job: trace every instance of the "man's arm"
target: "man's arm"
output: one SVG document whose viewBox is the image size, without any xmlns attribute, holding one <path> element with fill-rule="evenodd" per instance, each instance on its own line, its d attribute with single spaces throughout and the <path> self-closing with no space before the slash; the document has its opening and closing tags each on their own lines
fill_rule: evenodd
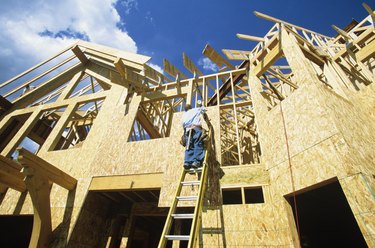
<svg viewBox="0 0 375 248">
<path fill-rule="evenodd" d="M 202 113 L 201 113 L 204 120 L 209 128 L 211 127 L 211 125 L 210 121 L 206 112 L 206 109 L 203 108 L 203 109 Z"/>
</svg>

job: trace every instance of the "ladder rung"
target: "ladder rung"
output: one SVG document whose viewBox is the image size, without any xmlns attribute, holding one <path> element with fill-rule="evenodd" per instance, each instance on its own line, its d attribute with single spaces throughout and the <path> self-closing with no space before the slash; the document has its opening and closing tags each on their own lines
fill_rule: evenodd
<svg viewBox="0 0 375 248">
<path fill-rule="evenodd" d="M 202 167 L 200 167 L 195 169 L 193 168 L 188 169 L 190 170 L 186 170 L 184 171 L 190 174 L 193 174 L 199 172 L 203 171 L 202 170 Z"/>
<path fill-rule="evenodd" d="M 165 235 L 165 239 L 166 238 L 169 240 L 189 240 L 190 236 L 188 235 Z"/>
<path fill-rule="evenodd" d="M 190 186 L 196 185 L 200 185 L 200 181 L 184 181 L 180 183 L 183 185 L 186 186 L 188 185 L 189 186 L 192 185 Z"/>
<path fill-rule="evenodd" d="M 192 201 L 197 200 L 197 196 L 177 196 L 177 199 L 181 201 Z"/>
<path fill-rule="evenodd" d="M 192 219 L 194 216 L 194 214 L 172 214 L 172 216 L 176 219 Z"/>
</svg>

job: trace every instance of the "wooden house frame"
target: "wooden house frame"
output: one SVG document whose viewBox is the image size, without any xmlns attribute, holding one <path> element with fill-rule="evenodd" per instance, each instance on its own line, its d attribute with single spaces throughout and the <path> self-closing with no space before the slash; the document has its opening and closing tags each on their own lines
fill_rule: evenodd
<svg viewBox="0 0 375 248">
<path fill-rule="evenodd" d="M 188 76 L 164 59 L 164 71 L 168 76 L 153 69 L 146 62 L 151 58 L 91 43 L 80 41 L 15 77 L 1 84 L 0 108 L 0 227 L 4 228 L 1 217 L 33 216 L 32 228 L 19 239 L 30 238 L 29 247 L 155 247 L 178 183 L 178 177 L 182 168 L 184 148 L 178 144 L 182 132 L 180 122 L 186 103 L 196 106 L 199 99 L 205 106 L 213 128 L 214 151 L 209 160 L 208 182 L 198 241 L 199 245 L 205 247 L 235 247 L 256 246 L 301 247 L 302 241 L 297 212 L 298 196 L 334 183 L 340 186 L 364 241 L 370 247 L 375 247 L 374 193 L 375 189 L 375 110 L 374 57 L 375 51 L 374 12 L 369 6 L 363 5 L 370 14 L 360 22 L 353 23 L 346 29 L 333 28 L 338 32 L 337 37 L 329 37 L 255 11 L 258 17 L 275 23 L 263 38 L 239 33 L 237 38 L 258 42 L 252 51 L 222 49 L 226 58 L 207 43 L 202 53 L 220 68 L 216 74 L 204 75 L 187 55 L 183 53 L 183 64 L 192 75 Z M 262 198 L 258 204 L 251 204 L 247 197 L 254 189 L 261 189 Z M 223 198 L 235 191 L 239 193 L 239 202 L 232 204 Z M 29 152 L 24 139 L 31 140 L 36 148 L 35 153 Z M 173 225 L 176 233 L 183 232 L 185 221 Z M 192 204 L 188 202 L 178 206 L 187 211 Z M 240 60 L 241 64 L 234 66 L 229 60 Z M 172 241 L 170 247 L 179 247 L 179 241 Z"/>
</svg>

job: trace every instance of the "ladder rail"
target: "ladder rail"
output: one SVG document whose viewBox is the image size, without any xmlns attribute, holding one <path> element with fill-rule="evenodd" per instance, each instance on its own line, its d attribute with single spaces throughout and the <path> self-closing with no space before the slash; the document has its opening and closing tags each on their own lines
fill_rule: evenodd
<svg viewBox="0 0 375 248">
<path fill-rule="evenodd" d="M 159 243 L 158 248 L 162 248 L 166 246 L 167 241 L 168 241 L 166 237 L 167 233 L 169 233 L 172 225 L 172 221 L 173 217 L 172 214 L 174 213 L 177 206 L 178 202 L 177 196 L 179 196 L 182 190 L 182 186 L 183 186 L 180 182 L 179 185 L 174 196 L 174 199 L 172 205 L 169 210 L 168 214 L 163 230 L 160 242 Z M 180 180 L 179 182 L 183 181 L 184 178 L 186 173 L 184 169 L 181 174 Z"/>
<path fill-rule="evenodd" d="M 201 216 L 201 211 L 203 207 L 203 199 L 206 187 L 207 172 L 207 168 L 208 152 L 210 149 L 210 145 L 208 145 L 205 151 L 205 155 L 202 168 L 199 190 L 196 202 L 193 216 L 192 225 L 190 230 L 189 237 L 188 248 L 194 247 L 199 229 L 200 220 Z M 172 226 L 173 215 L 177 207 L 179 201 L 178 196 L 180 196 L 184 184 L 182 183 L 186 175 L 186 171 L 183 169 L 179 182 L 178 187 L 175 194 L 173 202 L 169 210 L 167 218 L 162 232 L 160 242 L 159 240 L 158 248 L 162 248 L 166 247 L 168 240 L 167 236 L 171 236 L 167 234 L 169 234 Z M 211 137 L 211 130 L 209 130 L 208 137 Z"/>
<path fill-rule="evenodd" d="M 205 158 L 203 164 L 202 172 L 201 177 L 201 183 L 199 187 L 199 192 L 194 211 L 194 215 L 190 232 L 190 238 L 188 244 L 188 248 L 190 248 L 195 247 L 195 246 L 201 221 L 202 212 L 203 204 L 203 200 L 206 188 L 207 182 L 206 184 L 207 176 L 207 170 L 208 164 L 207 166 L 208 151 L 209 149 L 208 146 L 205 152 Z"/>
</svg>

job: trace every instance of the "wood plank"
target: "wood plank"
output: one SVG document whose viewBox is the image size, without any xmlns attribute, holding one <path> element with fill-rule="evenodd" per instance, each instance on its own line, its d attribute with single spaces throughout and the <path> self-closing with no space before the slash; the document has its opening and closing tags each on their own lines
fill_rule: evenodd
<svg viewBox="0 0 375 248">
<path fill-rule="evenodd" d="M 278 41 L 274 47 L 268 52 L 262 60 L 261 62 L 260 62 L 252 69 L 255 75 L 259 76 L 258 77 L 264 73 L 277 59 L 279 59 L 283 52 L 281 48 L 280 42 Z"/>
<path fill-rule="evenodd" d="M 136 119 L 141 125 L 144 129 L 149 135 L 151 139 L 158 138 L 162 137 L 161 136 L 161 135 L 153 124 L 143 111 L 140 110 L 137 112 Z"/>
<path fill-rule="evenodd" d="M 81 62 L 83 64 L 89 63 L 87 62 L 89 61 L 88 58 L 86 56 L 79 47 L 80 46 L 77 45 L 73 46 L 72 50 L 73 52 L 76 56 Z"/>
<path fill-rule="evenodd" d="M 368 44 L 359 50 L 355 55 L 357 61 L 361 61 L 361 62 L 373 57 L 374 57 L 375 53 L 375 39 Z"/>
<path fill-rule="evenodd" d="M 115 57 L 119 57 L 130 62 L 132 62 L 137 64 L 142 65 L 149 61 L 151 58 L 148 56 L 146 56 L 134 53 L 124 51 L 116 49 L 106 46 L 80 40 L 77 44 L 79 46 L 92 49 L 96 51 L 99 51 L 104 54 L 108 54 L 113 56 Z"/>
<path fill-rule="evenodd" d="M 271 16 L 267 15 L 257 11 L 252 12 L 258 17 L 270 21 L 277 23 L 281 23 L 291 27 L 293 27 L 302 31 L 308 32 L 311 33 L 318 35 L 327 39 L 332 39 L 331 37 L 323 35 L 305 28 L 289 23 L 280 19 L 275 18 Z"/>
<path fill-rule="evenodd" d="M 213 48 L 208 44 L 207 43 L 203 51 L 203 54 L 213 62 L 221 69 L 225 68 L 224 67 L 224 66 L 232 70 L 236 69 L 235 68 L 233 65 L 222 56 Z"/>
<path fill-rule="evenodd" d="M 19 171 L 19 173 L 22 177 L 22 179 L 16 177 L 13 173 L 11 174 L 6 172 L 6 171 L 4 168 L 0 167 L 0 183 L 5 186 L 16 190 L 20 192 L 25 192 L 26 190 L 26 185 L 23 179 L 24 176 Z"/>
<path fill-rule="evenodd" d="M 147 94 L 146 94 L 141 95 L 145 98 L 146 98 L 143 102 L 155 101 L 171 99 L 171 98 L 184 97 L 188 94 L 189 90 L 188 87 L 186 87 L 179 89 L 177 88 L 169 90 L 161 91 L 160 92 L 158 91 Z"/>
<path fill-rule="evenodd" d="M 265 41 L 263 37 L 259 37 L 243 34 L 237 33 L 236 36 L 240 39 L 252 41 L 263 42 Z"/>
<path fill-rule="evenodd" d="M 140 174 L 117 176 L 93 177 L 90 185 L 89 190 L 94 191 L 108 191 L 129 190 L 140 189 L 144 190 L 149 189 L 157 189 L 161 188 L 162 184 L 163 173 L 152 173 L 148 174 Z"/>
<path fill-rule="evenodd" d="M 192 74 L 196 75 L 203 76 L 203 74 L 193 62 L 186 54 L 184 51 L 183 56 L 183 64 L 187 70 L 188 69 Z"/>
<path fill-rule="evenodd" d="M 163 59 L 163 70 L 172 76 L 176 78 L 181 78 L 186 79 L 187 77 L 186 75 L 182 73 L 179 69 L 169 62 L 167 59 Z"/>
<path fill-rule="evenodd" d="M 16 109 L 23 108 L 35 101 L 64 84 L 69 80 L 78 72 L 82 69 L 82 63 L 81 65 L 80 63 L 73 66 L 59 74 L 39 85 L 38 88 L 18 98 L 14 101 L 13 100 L 13 105 L 12 109 Z"/>
<path fill-rule="evenodd" d="M 23 180 L 24 176 L 20 171 L 22 168 L 22 166 L 18 163 L 13 160 L 7 158 L 1 155 L 0 156 L 0 170 L 13 176 L 18 179 Z"/>
<path fill-rule="evenodd" d="M 251 51 L 240 50 L 222 49 L 222 51 L 226 56 L 229 60 L 249 60 L 249 56 L 251 52 Z"/>
</svg>

